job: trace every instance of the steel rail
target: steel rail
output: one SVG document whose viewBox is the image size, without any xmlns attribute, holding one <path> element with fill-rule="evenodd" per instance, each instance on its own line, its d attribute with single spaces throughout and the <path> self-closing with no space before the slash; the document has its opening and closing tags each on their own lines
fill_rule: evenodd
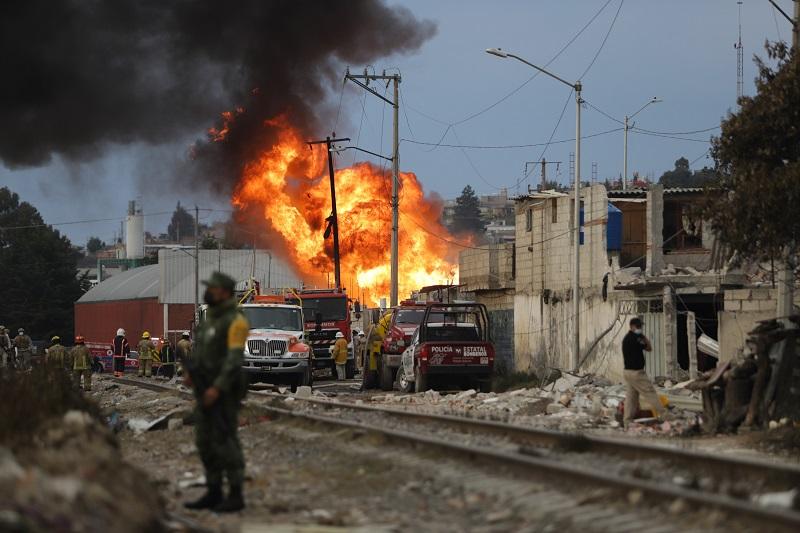
<svg viewBox="0 0 800 533">
<path fill-rule="evenodd" d="M 779 523 L 796 531 L 800 524 L 800 513 L 779 508 L 763 507 L 747 501 L 713 493 L 704 492 L 694 489 L 622 476 L 609 472 L 517 452 L 493 449 L 460 443 L 436 437 L 378 426 L 329 416 L 300 412 L 290 409 L 270 406 L 262 408 L 279 416 L 285 416 L 357 431 L 368 432 L 416 445 L 422 445 L 460 454 L 472 460 L 482 460 L 530 470 L 539 476 L 546 472 L 561 481 L 568 479 L 583 483 L 587 482 L 626 491 L 638 491 L 658 502 L 681 499 L 705 509 L 711 507 L 730 514 L 757 520 L 770 520 L 773 525 Z"/>
<path fill-rule="evenodd" d="M 739 478 L 745 475 L 767 478 L 773 483 L 784 484 L 787 488 L 800 487 L 800 467 L 793 465 L 781 465 L 760 459 L 723 456 L 700 451 L 694 451 L 670 446 L 605 437 L 543 429 L 453 415 L 425 413 L 401 409 L 311 398 L 298 398 L 294 399 L 331 408 L 341 408 L 388 414 L 392 416 L 437 423 L 506 436 L 549 447 L 559 447 L 619 456 L 631 459 L 651 459 L 655 458 L 697 470 L 721 472 L 731 477 Z M 279 398 L 287 398 L 283 395 L 259 390 L 256 395 Z"/>
<path fill-rule="evenodd" d="M 459 453 L 473 459 L 480 459 L 530 469 L 539 474 L 548 473 L 560 479 L 565 478 L 626 490 L 638 490 L 658 501 L 681 499 L 702 506 L 712 507 L 729 513 L 761 520 L 772 520 L 793 528 L 800 527 L 800 512 L 778 508 L 761 506 L 745 500 L 677 485 L 628 477 L 593 468 L 571 464 L 560 460 L 531 455 L 523 449 L 516 451 L 490 449 L 456 442 L 428 435 L 383 427 L 377 425 L 279 407 L 261 405 L 263 409 L 274 414 L 361 431 L 370 432 L 414 444 L 421 444 Z M 781 466 L 757 459 L 720 457 L 709 454 L 644 443 L 634 443 L 617 439 L 574 434 L 456 416 L 414 412 L 405 410 L 319 399 L 292 397 L 298 400 L 331 408 L 358 410 L 459 426 L 463 428 L 531 439 L 550 446 L 561 446 L 586 452 L 607 453 L 629 457 L 667 460 L 681 463 L 692 468 L 706 468 L 710 463 L 724 469 L 729 476 L 741 477 L 744 470 L 757 473 L 759 478 L 797 480 L 800 475 L 800 468 L 791 465 Z M 191 397 L 189 393 L 164 385 L 123 378 L 112 378 L 115 382 L 161 392 L 169 392 Z M 250 391 L 257 396 L 286 399 L 285 395 L 263 391 Z"/>
</svg>

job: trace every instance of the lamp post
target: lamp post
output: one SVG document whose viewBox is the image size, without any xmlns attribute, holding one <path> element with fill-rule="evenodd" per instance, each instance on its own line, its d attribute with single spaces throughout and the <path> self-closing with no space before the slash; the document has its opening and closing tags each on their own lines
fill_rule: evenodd
<svg viewBox="0 0 800 533">
<path fill-rule="evenodd" d="M 650 105 L 655 103 L 659 103 L 663 101 L 657 97 L 654 97 L 646 103 L 637 111 L 630 116 L 626 115 L 624 119 L 624 151 L 623 158 L 624 156 L 623 185 L 623 190 L 627 190 L 628 174 L 628 132 L 631 126 L 629 122 L 632 119 L 638 114 Z"/>
<path fill-rule="evenodd" d="M 576 163 L 574 189 L 574 200 L 573 245 L 574 249 L 573 264 L 572 296 L 573 308 L 573 342 L 571 368 L 576 368 L 580 359 L 580 331 L 579 326 L 580 302 L 579 298 L 580 276 L 580 209 L 581 163 L 581 100 L 582 83 L 578 81 L 571 83 L 556 75 L 516 55 L 498 48 L 488 48 L 486 52 L 501 58 L 513 58 L 558 81 L 571 88 L 575 91 L 576 113 L 575 155 Z"/>
</svg>

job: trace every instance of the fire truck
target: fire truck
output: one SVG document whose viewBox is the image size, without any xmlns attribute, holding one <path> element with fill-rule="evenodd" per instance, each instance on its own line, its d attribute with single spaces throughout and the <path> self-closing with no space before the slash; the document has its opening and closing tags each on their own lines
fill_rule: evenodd
<svg viewBox="0 0 800 533">
<path fill-rule="evenodd" d="M 287 303 L 301 304 L 305 320 L 305 342 L 311 347 L 314 357 L 314 368 L 328 368 L 335 376 L 335 365 L 332 359 L 330 351 L 336 340 L 336 333 L 341 332 L 348 343 L 349 347 L 348 357 L 346 365 L 346 378 L 354 378 L 355 370 L 355 362 L 352 347 L 352 334 L 347 294 L 343 290 L 331 289 L 304 289 L 287 296 Z"/>
<path fill-rule="evenodd" d="M 381 389 L 387 391 L 392 390 L 398 369 L 401 365 L 402 354 L 410 344 L 413 335 L 420 324 L 425 313 L 426 305 L 412 300 L 406 300 L 393 309 L 387 333 L 382 342 L 380 356 L 378 363 L 378 378 Z"/>
</svg>

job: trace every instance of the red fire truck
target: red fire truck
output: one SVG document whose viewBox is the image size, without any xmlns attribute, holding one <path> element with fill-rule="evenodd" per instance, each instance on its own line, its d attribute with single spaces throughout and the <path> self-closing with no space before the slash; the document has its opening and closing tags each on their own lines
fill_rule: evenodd
<svg viewBox="0 0 800 533">
<path fill-rule="evenodd" d="M 296 304 L 299 296 L 305 321 L 306 342 L 314 352 L 314 368 L 329 368 L 335 374 L 335 365 L 332 360 L 330 350 L 336 340 L 336 333 L 341 332 L 349 344 L 348 359 L 346 365 L 346 378 L 352 378 L 355 373 L 355 363 L 352 346 L 350 314 L 347 295 L 343 290 L 329 289 L 304 289 L 287 296 L 287 302 Z"/>
</svg>

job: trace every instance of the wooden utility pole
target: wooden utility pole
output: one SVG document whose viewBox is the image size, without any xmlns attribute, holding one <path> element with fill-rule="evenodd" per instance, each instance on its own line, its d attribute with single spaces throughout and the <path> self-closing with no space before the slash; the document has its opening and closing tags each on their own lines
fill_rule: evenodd
<svg viewBox="0 0 800 533">
<path fill-rule="evenodd" d="M 351 74 L 348 68 L 345 75 L 345 80 L 349 80 L 391 105 L 393 109 L 393 129 L 392 184 L 392 196 L 391 200 L 392 212 L 391 253 L 391 269 L 390 306 L 395 307 L 398 303 L 399 239 L 399 84 L 401 80 L 400 74 L 387 75 L 384 70 L 383 75 L 371 74 L 365 69 L 362 75 Z M 394 92 L 392 101 L 370 87 L 368 82 L 382 80 L 388 83 L 392 81 Z"/>
<path fill-rule="evenodd" d="M 338 222 L 335 189 L 335 173 L 333 163 L 333 158 L 331 150 L 331 146 L 333 142 L 340 142 L 349 141 L 349 138 L 331 138 L 329 135 L 325 140 L 311 141 L 307 143 L 310 146 L 317 144 L 326 144 L 328 162 L 331 193 L 331 202 L 332 208 L 328 227 L 333 235 L 334 272 L 335 274 L 335 289 L 341 290 L 340 260 Z M 326 237 L 328 232 L 326 229 Z"/>
</svg>

